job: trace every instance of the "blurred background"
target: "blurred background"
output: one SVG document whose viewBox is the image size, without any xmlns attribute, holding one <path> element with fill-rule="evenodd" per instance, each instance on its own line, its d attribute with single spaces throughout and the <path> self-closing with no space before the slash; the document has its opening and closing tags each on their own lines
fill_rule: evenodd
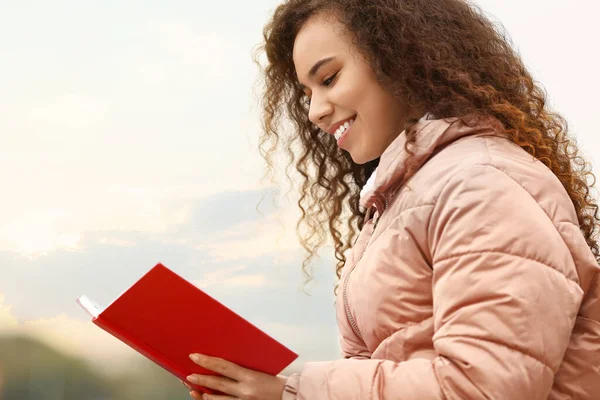
<svg viewBox="0 0 600 400">
<path fill-rule="evenodd" d="M 328 247 L 314 263 L 315 280 L 302 290 L 304 279 L 300 267 L 304 255 L 295 236 L 296 211 L 294 195 L 285 198 L 286 185 L 280 190 L 261 179 L 265 167 L 256 147 L 260 125 L 255 86 L 258 71 L 252 60 L 252 48 L 261 42 L 263 25 L 279 0 L 215 2 L 200 0 L 160 1 L 4 0 L 0 12 L 0 177 L 4 188 L 0 210 L 0 399 L 104 399 L 188 399 L 188 393 L 179 381 L 91 323 L 74 300 L 84 293 L 104 307 L 155 264 L 161 261 L 301 355 L 284 373 L 296 372 L 304 362 L 339 358 L 334 311 L 334 260 Z M 548 89 L 551 106 L 566 116 L 587 158 L 600 162 L 597 112 L 600 87 L 597 73 L 600 5 L 593 0 L 555 1 L 479 0 L 481 6 L 505 26 L 534 75 Z"/>
</svg>

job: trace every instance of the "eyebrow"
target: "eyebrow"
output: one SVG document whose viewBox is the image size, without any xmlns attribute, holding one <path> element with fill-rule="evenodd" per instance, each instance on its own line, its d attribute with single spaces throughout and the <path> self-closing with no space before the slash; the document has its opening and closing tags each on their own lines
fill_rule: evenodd
<svg viewBox="0 0 600 400">
<path fill-rule="evenodd" d="M 315 76 L 320 68 L 326 64 L 332 61 L 336 58 L 335 56 L 331 56 L 320 60 L 315 63 L 311 68 L 308 73 L 309 78 L 311 78 Z M 300 86 L 303 88 L 307 87 L 306 86 L 300 83 Z"/>
</svg>

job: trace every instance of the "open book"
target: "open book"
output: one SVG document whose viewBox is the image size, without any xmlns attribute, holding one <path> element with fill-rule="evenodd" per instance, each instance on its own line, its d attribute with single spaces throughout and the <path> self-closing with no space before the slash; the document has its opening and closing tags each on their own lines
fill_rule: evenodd
<svg viewBox="0 0 600 400">
<path fill-rule="evenodd" d="M 225 359 L 249 369 L 276 375 L 296 359 L 298 355 L 195 286 L 161 264 L 159 263 L 103 310 L 86 296 L 81 296 L 77 301 L 90 316 L 95 324 L 185 382 L 187 376 L 194 373 L 213 374 L 189 360 L 189 354 L 198 353 Z M 186 382 L 197 390 L 212 394 L 211 390 Z"/>
</svg>

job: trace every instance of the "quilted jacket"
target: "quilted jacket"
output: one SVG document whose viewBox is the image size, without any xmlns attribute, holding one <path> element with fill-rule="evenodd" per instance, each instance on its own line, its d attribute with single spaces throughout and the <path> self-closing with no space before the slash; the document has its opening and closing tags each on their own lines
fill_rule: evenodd
<svg viewBox="0 0 600 400">
<path fill-rule="evenodd" d="M 459 119 L 420 120 L 412 157 L 404 150 L 406 135 L 400 135 L 381 156 L 374 187 L 360 199 L 364 207 L 377 210 L 365 224 L 344 266 L 336 303 L 342 359 L 329 362 L 310 362 L 288 379 L 283 400 L 352 399 L 420 400 L 437 399 L 600 399 L 600 300 L 599 267 L 580 230 L 574 206 L 559 180 L 547 167 L 507 139 L 498 121 L 488 120 L 469 127 Z"/>
</svg>

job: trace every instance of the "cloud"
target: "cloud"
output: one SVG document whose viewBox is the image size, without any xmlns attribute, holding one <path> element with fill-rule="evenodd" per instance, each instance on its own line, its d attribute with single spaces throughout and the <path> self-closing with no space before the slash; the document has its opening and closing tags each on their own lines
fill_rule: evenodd
<svg viewBox="0 0 600 400">
<path fill-rule="evenodd" d="M 235 287 L 261 287 L 265 286 L 267 282 L 267 277 L 263 274 L 255 274 L 251 275 L 244 275 L 236 276 L 225 279 L 223 283 L 228 286 Z"/>
<path fill-rule="evenodd" d="M 11 312 L 11 307 L 4 304 L 4 295 L 0 293 L 0 329 L 12 329 L 19 324 L 15 316 Z"/>
<path fill-rule="evenodd" d="M 63 314 L 52 317 L 20 321 L 10 312 L 11 307 L 4 304 L 4 296 L 0 294 L 0 335 L 26 335 L 42 342 L 64 353 L 102 365 L 105 372 L 117 374 L 126 370 L 138 358 L 137 353 L 115 338 L 96 326 L 90 321 L 86 321 L 70 318 Z"/>
<path fill-rule="evenodd" d="M 188 223 L 180 227 L 177 232 L 178 235 L 188 234 L 191 243 L 195 244 L 196 248 L 205 252 L 217 263 L 236 263 L 267 257 L 271 260 L 276 259 L 278 263 L 284 263 L 296 258 L 302 251 L 294 228 L 285 228 L 295 226 L 297 219 L 297 210 L 284 203 L 276 189 L 267 187 L 266 189 L 220 193 L 199 201 L 190 212 Z"/>
<path fill-rule="evenodd" d="M 75 246 L 57 246 L 38 257 L 27 257 L 13 249 L 0 252 L 0 263 L 3 267 L 3 293 L 11 307 L 0 302 L 0 322 L 4 327 L 13 326 L 13 330 L 31 335 L 65 351 L 71 351 L 99 363 L 121 360 L 123 369 L 135 355 L 121 343 L 92 324 L 74 300 L 84 293 L 102 306 L 108 304 L 158 261 L 163 263 L 251 322 L 264 325 L 265 330 L 292 344 L 293 349 L 314 358 L 314 354 L 335 344 L 335 323 L 333 303 L 333 261 L 326 257 L 319 262 L 321 267 L 316 270 L 320 284 L 313 287 L 312 296 L 307 296 L 300 290 L 303 278 L 300 267 L 302 254 L 293 229 L 284 230 L 284 226 L 293 226 L 293 213 L 286 207 L 274 208 L 276 193 L 270 189 L 220 193 L 201 198 L 177 196 L 154 202 L 162 194 L 124 188 L 114 188 L 115 197 L 140 199 L 159 206 L 161 215 L 149 215 L 142 230 L 128 230 L 126 226 L 91 231 L 72 229 L 75 225 L 63 224 L 71 218 L 59 209 L 46 209 L 54 217 L 44 219 L 42 212 L 13 220 L 16 229 L 21 221 L 22 237 L 29 231 L 39 236 L 52 238 L 54 234 L 73 231 L 79 233 Z M 255 206 L 264 195 L 265 199 L 258 213 Z M 299 334 L 304 335 L 306 342 L 293 339 Z M 154 225 L 155 232 L 148 228 L 159 221 L 164 225 Z M 318 333 L 308 333 L 310 329 L 319 329 Z M 324 304 L 330 305 L 329 310 L 324 312 Z M 310 326 L 305 333 L 301 326 Z"/>
<path fill-rule="evenodd" d="M 103 232 L 102 238 L 95 238 L 103 244 L 112 243 L 130 246 L 136 244 L 131 239 L 132 232 L 144 232 L 146 236 L 159 235 L 161 241 L 194 242 L 199 243 L 198 248 L 215 254 L 215 257 L 237 254 L 236 259 L 242 258 L 249 251 L 243 250 L 244 246 L 271 246 L 267 243 L 249 243 L 250 235 L 255 242 L 265 235 L 260 232 L 262 223 L 266 222 L 265 228 L 270 236 L 262 242 L 272 239 L 277 222 L 270 217 L 276 212 L 273 203 L 276 193 L 273 188 L 242 191 L 227 191 L 199 197 L 189 188 L 168 188 L 130 187 L 122 184 L 83 189 L 63 201 L 47 196 L 44 206 L 30 207 L 15 203 L 0 211 L 0 215 L 5 222 L 0 229 L 0 251 L 12 251 L 32 257 L 44 256 L 53 251 L 68 250 L 83 250 L 86 245 L 86 239 L 98 232 Z M 225 236 L 229 244 L 240 248 L 240 252 L 232 252 L 222 248 L 216 243 L 225 243 Z M 259 211 L 256 205 L 263 199 Z M 126 238 L 118 232 L 125 232 Z"/>
<path fill-rule="evenodd" d="M 26 335 L 42 342 L 64 353 L 79 358 L 83 358 L 100 369 L 103 373 L 115 376 L 127 371 L 139 361 L 141 356 L 131 348 L 93 324 L 91 321 L 69 318 L 64 313 L 57 316 L 23 321 L 19 321 L 10 312 L 10 307 L 2 303 L 4 297 L 0 294 L 0 335 Z M 337 344 L 337 328 L 331 325 L 301 324 L 289 324 L 264 321 L 255 322 L 258 327 L 293 351 L 299 354 L 299 359 L 286 369 L 285 373 L 291 373 L 299 371 L 305 362 L 330 360 L 339 358 L 339 348 Z"/>
<path fill-rule="evenodd" d="M 201 77 L 204 82 L 208 82 L 219 77 L 226 76 L 231 67 L 228 55 L 234 53 L 232 44 L 217 32 L 209 32 L 196 31 L 193 26 L 186 23 L 173 21 L 159 23 L 157 27 L 160 46 L 167 51 L 171 59 L 175 57 L 180 69 L 192 67 L 196 69 L 196 74 Z M 160 75 L 164 74 L 164 70 L 156 65 L 143 67 L 147 74 L 155 78 Z"/>
<path fill-rule="evenodd" d="M 214 260 L 221 263 L 243 262 L 245 260 L 266 257 L 277 259 L 277 263 L 287 262 L 297 257 L 298 253 L 301 252 L 301 248 L 293 230 L 286 230 L 281 227 L 280 219 L 276 216 L 272 216 L 263 222 L 245 223 L 238 226 L 224 234 L 219 235 L 218 240 L 207 240 L 199 244 L 197 248 L 204 251 Z"/>
<path fill-rule="evenodd" d="M 297 301 L 293 297 L 283 298 L 281 293 L 299 291 L 304 278 L 300 268 L 304 251 L 297 241 L 295 229 L 284 229 L 294 225 L 294 215 L 285 207 L 276 210 L 272 205 L 273 193 L 268 191 L 260 214 L 255 208 L 263 192 L 257 191 L 222 193 L 200 199 L 196 198 L 156 201 L 160 208 L 160 216 L 149 216 L 134 229 L 129 229 L 132 219 L 127 220 L 124 207 L 123 221 L 112 226 L 107 222 L 96 230 L 86 230 L 79 220 L 54 209 L 51 219 L 42 213 L 32 213 L 14 220 L 1 238 L 0 263 L 3 267 L 3 291 L 14 307 L 12 312 L 20 318 L 32 319 L 65 313 L 69 316 L 80 315 L 74 300 L 81 294 L 87 294 L 100 304 L 108 304 L 143 273 L 159 261 L 228 302 L 243 309 L 252 304 L 259 307 L 272 296 L 283 303 Z M 333 277 L 333 261 L 327 259 L 320 261 L 325 289 L 323 296 L 330 297 Z M 257 295 L 252 301 L 243 301 L 246 294 Z M 144 199 L 144 192 L 135 192 L 131 195 Z M 114 197 L 126 199 L 126 191 Z M 135 209 L 132 201 L 129 210 Z M 262 299 L 260 290 L 267 296 Z"/>
<path fill-rule="evenodd" d="M 81 239 L 80 234 L 59 231 L 58 224 L 60 219 L 65 217 L 67 213 L 64 209 L 29 209 L 20 215 L 12 216 L 0 229 L 0 250 L 11 250 L 29 257 L 37 257 L 42 256 L 51 251 L 62 250 L 76 250 Z"/>
<path fill-rule="evenodd" d="M 205 235 L 214 235 L 240 224 L 247 222 L 254 222 L 265 216 L 273 214 L 276 210 L 273 203 L 276 199 L 277 193 L 274 188 L 239 191 L 227 191 L 216 193 L 202 199 L 198 199 L 191 205 L 186 224 L 181 226 L 178 234 L 193 233 Z"/>
<path fill-rule="evenodd" d="M 94 98 L 88 95 L 80 93 L 66 93 L 53 98 L 49 103 L 32 109 L 27 117 L 39 127 L 46 126 L 46 130 L 42 134 L 49 134 L 49 128 L 53 128 L 57 126 L 78 129 L 84 128 L 100 122 L 107 112 L 107 107 Z"/>
<path fill-rule="evenodd" d="M 164 80 L 168 77 L 165 65 L 159 64 L 153 64 L 149 63 L 141 65 L 140 70 L 140 76 L 144 84 L 160 84 L 164 82 Z"/>
<path fill-rule="evenodd" d="M 263 287 L 268 284 L 268 280 L 265 274 L 258 273 L 256 274 L 239 274 L 240 271 L 244 271 L 247 267 L 243 265 L 216 270 L 211 272 L 205 273 L 203 279 L 192 281 L 195 285 L 203 289 L 216 285 L 233 289 L 254 288 Z"/>
</svg>

